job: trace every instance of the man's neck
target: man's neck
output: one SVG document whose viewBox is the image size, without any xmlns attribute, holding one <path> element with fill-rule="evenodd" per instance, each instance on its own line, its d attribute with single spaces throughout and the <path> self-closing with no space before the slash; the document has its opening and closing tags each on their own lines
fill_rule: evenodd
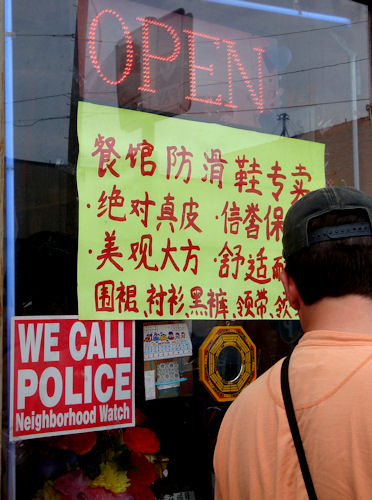
<svg viewBox="0 0 372 500">
<path fill-rule="evenodd" d="M 310 306 L 302 304 L 299 312 L 302 326 L 304 332 L 316 330 L 325 330 L 352 333 L 372 334 L 372 299 L 359 295 L 348 295 L 341 297 L 327 297 Z"/>
</svg>

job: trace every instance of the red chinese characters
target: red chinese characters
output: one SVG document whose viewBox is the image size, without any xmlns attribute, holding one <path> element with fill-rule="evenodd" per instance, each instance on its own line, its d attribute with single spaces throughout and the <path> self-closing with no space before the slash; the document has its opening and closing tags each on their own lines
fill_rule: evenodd
<svg viewBox="0 0 372 500">
<path fill-rule="evenodd" d="M 121 194 L 121 190 L 114 184 L 110 195 L 107 195 L 105 191 L 102 192 L 98 201 L 98 210 L 97 217 L 101 217 L 107 213 L 109 219 L 116 221 L 126 221 L 126 216 L 123 210 L 117 210 L 123 208 L 125 199 Z"/>
<path fill-rule="evenodd" d="M 118 306 L 118 313 L 133 312 L 138 313 L 137 303 L 136 299 L 137 293 L 137 286 L 133 284 L 131 285 L 125 285 L 121 280 L 116 292 L 117 293 L 115 298 L 117 302 Z"/>
<path fill-rule="evenodd" d="M 142 235 L 140 241 L 130 244 L 131 249 L 131 253 L 128 260 L 133 260 L 136 262 L 138 262 L 134 269 L 137 269 L 141 267 L 150 271 L 158 271 L 158 265 L 152 265 L 148 262 L 152 257 L 153 252 L 152 248 L 153 244 L 151 234 Z"/>
<path fill-rule="evenodd" d="M 219 278 L 229 278 L 231 270 L 231 277 L 237 281 L 239 273 L 239 269 L 245 262 L 245 257 L 241 254 L 242 250 L 242 245 L 237 245 L 230 249 L 227 240 L 222 249 L 218 255 L 220 258 L 220 266 L 218 274 Z M 217 259 L 214 260 L 217 262 Z"/>
<path fill-rule="evenodd" d="M 299 179 L 295 179 L 293 186 L 293 190 L 289 193 L 295 196 L 292 198 L 291 204 L 294 204 L 299 198 L 303 196 L 311 190 L 304 187 L 304 182 L 309 183 L 312 178 L 310 174 L 307 170 L 306 166 L 301 165 L 301 163 L 295 167 L 295 172 L 290 173 L 294 177 L 299 177 Z"/>
<path fill-rule="evenodd" d="M 222 189 L 223 181 L 223 177 L 224 165 L 228 162 L 222 158 L 220 149 L 212 149 L 209 157 L 207 153 L 203 153 L 207 162 L 208 163 L 203 165 L 206 174 L 202 177 L 202 181 L 205 182 L 209 179 L 209 181 L 212 185 L 216 180 L 219 189 Z"/>
<path fill-rule="evenodd" d="M 235 160 L 237 164 L 239 169 L 235 174 L 235 181 L 234 186 L 238 188 L 238 193 L 244 192 L 258 195 L 262 196 L 262 191 L 257 187 L 260 183 L 259 177 L 263 174 L 260 164 L 256 162 L 256 158 L 254 156 L 251 164 L 250 161 L 244 154 L 241 158 L 239 154 Z"/>
<path fill-rule="evenodd" d="M 143 141 L 135 146 L 130 143 L 127 154 L 125 158 L 130 160 L 130 167 L 133 168 L 136 166 L 137 160 L 137 154 L 140 153 L 140 171 L 142 176 L 153 176 L 155 172 L 156 167 L 156 163 L 148 158 L 151 157 L 155 147 L 146 140 L 144 138 Z"/>
<path fill-rule="evenodd" d="M 253 162 L 249 164 L 249 169 L 247 170 L 249 187 L 245 190 L 248 193 L 253 193 L 261 196 L 262 195 L 262 191 L 256 187 L 260 184 L 259 177 L 260 176 L 262 176 L 262 172 L 260 164 L 256 163 L 256 158 L 253 158 Z"/>
<path fill-rule="evenodd" d="M 111 233 L 107 231 L 105 233 L 105 245 L 101 252 L 97 257 L 97 260 L 102 261 L 97 268 L 97 270 L 102 268 L 108 261 L 116 268 L 120 271 L 123 271 L 123 268 L 116 259 L 120 259 L 124 255 L 119 251 L 119 246 L 115 246 L 116 240 L 116 233 L 114 229 Z"/>
<path fill-rule="evenodd" d="M 221 214 L 224 218 L 224 233 L 237 234 L 239 230 L 239 226 L 242 221 L 242 218 L 240 214 L 240 208 L 234 200 L 229 208 L 229 202 L 226 202 L 223 209 Z"/>
<path fill-rule="evenodd" d="M 167 222 L 173 234 L 174 231 L 174 223 L 177 222 L 177 218 L 175 217 L 174 212 L 175 207 L 173 202 L 175 198 L 169 192 L 164 198 L 164 202 L 161 206 L 161 212 L 157 219 L 157 220 L 161 221 L 157 224 L 156 228 L 158 231 L 163 222 Z"/>
<path fill-rule="evenodd" d="M 243 222 L 245 225 L 246 237 L 258 240 L 260 225 L 262 222 L 262 218 L 257 214 L 260 210 L 258 204 L 251 203 L 251 204 L 246 206 L 246 211 L 245 209 L 246 216 Z"/>
<path fill-rule="evenodd" d="M 285 293 L 282 294 L 282 295 L 278 297 L 274 305 L 275 307 L 275 316 L 279 319 L 292 319 L 292 315 L 289 311 L 289 305 L 288 300 L 285 295 Z"/>
<path fill-rule="evenodd" d="M 115 284 L 113 280 L 104 280 L 96 283 L 95 288 L 95 310 L 98 311 L 110 312 L 114 312 L 115 308 L 114 301 L 114 296 Z"/>
<path fill-rule="evenodd" d="M 154 201 L 150 199 L 147 190 L 144 194 L 144 199 L 137 199 L 131 200 L 131 210 L 130 215 L 135 214 L 139 218 L 142 225 L 146 228 L 148 227 L 148 221 L 149 207 L 157 205 Z"/>
<path fill-rule="evenodd" d="M 117 159 L 121 157 L 114 148 L 116 142 L 114 138 L 110 137 L 106 138 L 99 133 L 96 139 L 94 145 L 97 149 L 90 154 L 93 156 L 99 155 L 98 177 L 103 177 L 106 173 L 107 169 L 114 177 L 119 177 L 119 174 L 114 168 Z M 111 159 L 113 155 L 114 159 Z"/>
<path fill-rule="evenodd" d="M 264 218 L 266 221 L 266 239 L 269 240 L 274 236 L 275 241 L 279 241 L 281 239 L 281 235 L 283 231 L 284 213 L 283 209 L 281 206 L 273 208 L 273 212 L 271 205 L 269 205 L 267 213 Z M 272 218 L 271 215 L 271 210 L 272 212 Z"/>
<path fill-rule="evenodd" d="M 267 318 L 290 319 L 295 316 L 284 294 L 278 294 L 279 282 L 285 263 L 280 251 L 285 212 L 288 207 L 312 189 L 312 172 L 305 161 L 297 161 L 290 166 L 259 149 L 257 156 L 249 149 L 236 152 L 214 147 L 207 151 L 193 149 L 192 145 L 171 140 L 152 144 L 144 138 L 132 139 L 125 144 L 123 136 L 118 143 L 115 137 L 97 134 L 91 154 L 99 170 L 93 172 L 98 186 L 95 192 L 93 203 L 86 203 L 82 207 L 90 209 L 102 230 L 95 240 L 93 261 L 97 276 L 92 293 L 96 312 L 134 318 L 209 318 L 225 320 L 231 318 Z"/>
<path fill-rule="evenodd" d="M 296 312 L 289 308 L 289 304 L 284 292 L 279 295 L 270 296 L 266 287 L 260 286 L 256 289 L 246 289 L 241 293 L 236 294 L 230 290 L 226 290 L 221 287 L 214 289 L 198 285 L 191 287 L 186 295 L 183 286 L 172 281 L 169 285 L 150 282 L 146 288 L 140 288 L 135 284 L 127 284 L 122 281 L 104 280 L 96 283 L 94 292 L 95 308 L 96 312 L 116 312 L 124 317 L 128 313 L 133 313 L 145 317 L 173 318 L 180 314 L 187 318 L 202 318 L 227 319 L 227 317 L 261 319 L 268 317 L 282 319 L 292 319 L 297 316 Z M 139 309 L 139 297 L 143 297 L 144 309 Z"/>
<path fill-rule="evenodd" d="M 187 230 L 185 229 L 191 228 L 200 233 L 203 230 L 196 224 L 196 220 L 199 216 L 199 213 L 197 209 L 199 208 L 199 204 L 190 197 L 190 201 L 183 203 L 181 222 L 180 229 Z"/>
<path fill-rule="evenodd" d="M 271 278 L 268 275 L 268 270 L 266 262 L 268 258 L 264 254 L 265 249 L 263 246 L 257 253 L 256 259 L 254 259 L 250 253 L 249 257 L 247 261 L 248 265 L 248 270 L 245 276 L 245 281 L 250 280 L 258 284 L 265 284 L 269 282 Z"/>
<path fill-rule="evenodd" d="M 192 170 L 191 158 L 194 156 L 191 152 L 187 151 L 184 145 L 182 145 L 179 150 L 176 146 L 167 146 L 167 169 L 166 178 L 170 179 L 172 169 L 176 167 L 177 171 L 174 178 L 177 179 L 183 172 L 185 168 L 186 171 L 186 176 L 183 180 L 186 184 L 190 181 Z"/>
<path fill-rule="evenodd" d="M 190 306 L 190 315 L 203 315 L 218 319 L 218 318 L 225 319 L 229 313 L 227 301 L 227 293 L 220 288 L 216 291 L 210 289 L 205 293 L 202 287 L 198 286 L 190 289 L 190 294 L 193 302 Z M 190 317 L 189 313 L 187 313 L 186 317 Z"/>
<path fill-rule="evenodd" d="M 282 172 L 282 167 L 278 164 L 277 160 L 273 166 L 271 166 L 271 172 L 267 174 L 267 177 L 271 179 L 272 181 L 273 186 L 278 188 L 277 191 L 271 193 L 274 198 L 276 202 L 279 202 L 279 198 L 283 190 L 284 184 L 279 180 L 281 179 L 285 181 L 286 177 Z"/>
<path fill-rule="evenodd" d="M 244 317 L 245 318 L 249 316 L 253 318 L 255 318 L 255 314 L 253 310 L 254 303 L 254 299 L 252 297 L 252 292 L 251 290 L 247 290 L 244 292 L 244 296 L 238 296 L 237 302 L 236 304 L 237 310 L 239 317 L 243 318 Z"/>
</svg>

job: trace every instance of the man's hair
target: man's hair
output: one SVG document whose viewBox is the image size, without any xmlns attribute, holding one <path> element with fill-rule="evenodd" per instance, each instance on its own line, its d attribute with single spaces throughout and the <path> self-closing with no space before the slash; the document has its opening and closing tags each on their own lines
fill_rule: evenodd
<svg viewBox="0 0 372 500">
<path fill-rule="evenodd" d="M 350 294 L 358 294 L 372 298 L 372 236 L 360 236 L 335 240 L 318 242 L 289 256 L 286 261 L 286 271 L 294 280 L 304 303 L 310 305 L 325 297 L 338 297 Z M 336 226 L 349 223 L 370 221 L 366 211 L 359 209 L 353 210 L 336 210 L 317 217 L 309 221 L 308 231 L 330 226 Z"/>
</svg>

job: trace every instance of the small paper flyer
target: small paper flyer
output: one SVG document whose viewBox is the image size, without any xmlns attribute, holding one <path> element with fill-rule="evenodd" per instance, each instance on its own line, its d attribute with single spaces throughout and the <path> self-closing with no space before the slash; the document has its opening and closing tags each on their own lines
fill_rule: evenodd
<svg viewBox="0 0 372 500">
<path fill-rule="evenodd" d="M 192 345 L 187 324 L 184 321 L 179 323 L 144 325 L 144 360 L 148 361 L 188 356 L 192 356 Z"/>
</svg>

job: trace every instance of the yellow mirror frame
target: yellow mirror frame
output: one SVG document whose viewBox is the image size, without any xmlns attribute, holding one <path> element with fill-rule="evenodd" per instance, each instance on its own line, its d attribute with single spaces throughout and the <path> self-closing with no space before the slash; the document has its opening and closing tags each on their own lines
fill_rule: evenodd
<svg viewBox="0 0 372 500">
<path fill-rule="evenodd" d="M 256 360 L 256 347 L 250 338 L 241 326 L 217 326 L 212 329 L 202 344 L 199 349 L 199 378 L 214 399 L 220 402 L 231 401 L 235 399 L 243 388 L 250 384 L 257 377 Z M 218 359 L 222 350 L 229 346 L 233 346 L 240 353 L 242 361 L 242 368 L 238 376 L 232 381 L 225 381 L 221 376 L 218 370 Z"/>
</svg>

